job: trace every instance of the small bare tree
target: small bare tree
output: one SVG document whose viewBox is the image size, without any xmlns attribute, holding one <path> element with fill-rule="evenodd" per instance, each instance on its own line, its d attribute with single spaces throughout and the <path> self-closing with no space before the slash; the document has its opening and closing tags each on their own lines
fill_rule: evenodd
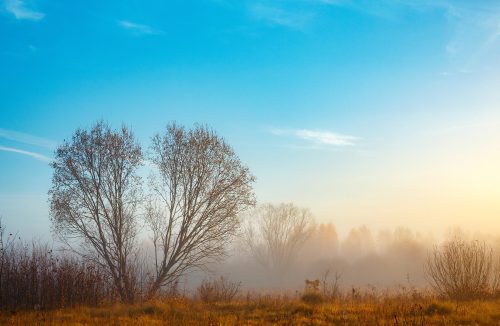
<svg viewBox="0 0 500 326">
<path fill-rule="evenodd" d="M 443 244 L 441 248 L 436 248 L 428 258 L 425 267 L 426 275 L 430 281 L 433 288 L 441 295 L 460 300 L 473 299 L 485 296 L 489 290 L 492 267 L 492 254 L 491 249 L 488 249 L 485 244 L 477 241 L 472 241 L 468 242 L 459 238 L 455 238 Z"/>
<path fill-rule="evenodd" d="M 337 298 L 340 293 L 340 284 L 341 274 L 339 271 L 335 271 L 334 275 L 334 279 L 331 281 L 329 281 L 329 277 L 331 272 L 330 268 L 326 269 L 322 275 L 322 288 L 323 296 L 329 299 L 333 299 Z"/>
<path fill-rule="evenodd" d="M 147 222 L 152 231 L 152 238 L 155 252 L 156 278 L 150 289 L 151 297 L 163 286 L 172 285 L 189 270 L 206 268 L 208 263 L 213 262 L 224 256 L 226 246 L 239 227 L 239 214 L 255 204 L 252 186 L 255 179 L 247 167 L 242 164 L 231 147 L 211 130 L 202 126 L 196 126 L 193 130 L 188 130 L 175 124 L 169 124 L 164 134 L 155 136 L 152 141 L 150 160 L 157 169 L 157 174 L 151 178 L 151 184 L 154 194 L 148 209 Z"/>
<path fill-rule="evenodd" d="M 312 232 L 313 220 L 311 213 L 307 209 L 299 208 L 291 203 L 283 203 L 278 205 L 265 204 L 248 214 L 244 226 L 243 240 L 246 247 L 259 263 L 270 270 L 278 276 L 283 275 L 291 266 L 295 260 L 298 253 Z"/>
<path fill-rule="evenodd" d="M 130 131 L 125 126 L 116 131 L 103 122 L 98 122 L 89 130 L 78 129 L 70 141 L 65 141 L 57 150 L 52 164 L 53 170 L 52 188 L 49 192 L 53 230 L 58 237 L 76 252 L 106 268 L 122 300 L 131 303 L 134 299 L 134 286 L 130 274 L 131 258 L 135 248 L 136 226 L 136 210 L 141 199 L 140 180 L 136 173 L 142 161 L 141 149 Z"/>
</svg>

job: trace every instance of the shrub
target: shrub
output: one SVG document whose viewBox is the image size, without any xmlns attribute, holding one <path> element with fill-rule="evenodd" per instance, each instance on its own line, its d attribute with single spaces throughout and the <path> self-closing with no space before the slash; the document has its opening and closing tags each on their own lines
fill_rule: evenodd
<svg viewBox="0 0 500 326">
<path fill-rule="evenodd" d="M 323 297 L 320 292 L 319 288 L 320 284 L 320 280 L 305 280 L 305 287 L 303 295 L 301 296 L 301 300 L 309 304 L 317 304 L 322 302 L 323 301 Z"/>
<path fill-rule="evenodd" d="M 309 304 L 318 304 L 322 302 L 323 302 L 324 298 L 323 297 L 320 293 L 305 293 L 301 296 L 301 300 Z"/>
<path fill-rule="evenodd" d="M 84 262 L 73 257 L 57 255 L 52 251 L 48 245 L 37 243 L 27 244 L 11 234 L 6 236 L 0 220 L 0 310 L 39 309 L 48 309 L 64 307 L 70 307 L 81 304 L 96 305 L 104 300 L 113 296 L 108 279 L 99 265 L 88 262 Z"/>
<path fill-rule="evenodd" d="M 209 281 L 210 280 L 204 280 L 198 288 L 197 291 L 200 299 L 205 302 L 230 301 L 237 295 L 240 289 L 241 283 L 230 282 L 222 276 L 220 278 Z"/>
<path fill-rule="evenodd" d="M 438 314 L 439 315 L 447 315 L 451 313 L 453 309 L 443 304 L 432 302 L 425 310 L 425 314 L 430 315 Z"/>
<path fill-rule="evenodd" d="M 492 268 L 492 254 L 491 249 L 488 249 L 485 244 L 477 241 L 472 241 L 468 242 L 461 239 L 456 238 L 445 243 L 441 249 L 435 248 L 432 254 L 428 258 L 425 267 L 425 272 L 432 286 L 440 295 L 459 300 L 465 300 L 483 297 L 489 293 Z"/>
<path fill-rule="evenodd" d="M 334 275 L 334 279 L 330 282 L 329 279 L 330 269 L 327 269 L 323 274 L 322 287 L 322 291 L 323 297 L 331 300 L 337 298 L 340 294 L 340 283 L 341 275 L 337 270 Z"/>
</svg>

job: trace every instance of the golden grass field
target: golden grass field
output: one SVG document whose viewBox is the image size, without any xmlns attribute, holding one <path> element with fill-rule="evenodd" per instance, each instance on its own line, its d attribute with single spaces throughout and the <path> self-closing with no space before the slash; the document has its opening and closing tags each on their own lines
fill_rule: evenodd
<svg viewBox="0 0 500 326">
<path fill-rule="evenodd" d="M 1 313 L 0 321 L 2 325 L 500 325 L 500 300 L 457 302 L 445 301 L 428 298 L 422 299 L 396 298 L 379 298 L 375 300 L 337 300 L 315 304 L 308 304 L 298 300 L 266 297 L 255 299 L 237 300 L 230 302 L 206 303 L 184 299 L 173 299 L 141 303 L 133 305 L 116 304 L 104 305 L 100 307 L 81 307 L 48 311 L 25 311 Z"/>
</svg>

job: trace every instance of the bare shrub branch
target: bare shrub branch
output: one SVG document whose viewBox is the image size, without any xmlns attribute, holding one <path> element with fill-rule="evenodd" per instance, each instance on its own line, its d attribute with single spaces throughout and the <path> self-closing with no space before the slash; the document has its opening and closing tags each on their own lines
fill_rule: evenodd
<svg viewBox="0 0 500 326">
<path fill-rule="evenodd" d="M 477 241 L 472 241 L 468 242 L 459 238 L 455 238 L 443 244 L 441 248 L 435 248 L 432 253 L 428 258 L 425 267 L 425 272 L 433 288 L 441 295 L 451 298 L 461 300 L 474 299 L 483 297 L 489 292 L 489 285 L 492 268 L 492 254 L 491 249 L 488 249 L 485 244 Z"/>
</svg>

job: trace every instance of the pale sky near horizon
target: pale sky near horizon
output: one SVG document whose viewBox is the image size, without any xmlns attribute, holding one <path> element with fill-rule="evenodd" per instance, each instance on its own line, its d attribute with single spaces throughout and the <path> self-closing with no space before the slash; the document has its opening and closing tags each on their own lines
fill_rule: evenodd
<svg viewBox="0 0 500 326">
<path fill-rule="evenodd" d="M 33 236 L 50 237 L 47 197 L 52 172 L 48 164 L 57 145 L 78 127 L 87 127 L 100 118 L 117 127 L 123 123 L 131 127 L 146 149 L 150 138 L 172 120 L 188 126 L 201 122 L 212 127 L 229 142 L 257 178 L 255 189 L 259 202 L 292 202 L 311 209 L 318 222 L 333 222 L 342 235 L 351 228 L 366 225 L 375 231 L 399 226 L 439 234 L 451 226 L 500 235 L 500 1 L 433 0 L 282 0 L 98 1 L 0 0 L 0 215 L 8 228 L 28 238 Z"/>
</svg>

